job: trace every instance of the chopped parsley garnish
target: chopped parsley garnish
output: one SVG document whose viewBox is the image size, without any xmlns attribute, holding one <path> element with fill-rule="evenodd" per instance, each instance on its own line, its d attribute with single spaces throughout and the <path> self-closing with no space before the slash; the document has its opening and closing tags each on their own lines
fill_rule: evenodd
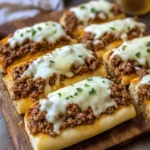
<svg viewBox="0 0 150 150">
<path fill-rule="evenodd" d="M 83 55 L 79 55 L 78 57 L 83 58 Z"/>
<path fill-rule="evenodd" d="M 89 87 L 89 85 L 87 84 L 85 84 L 85 87 Z"/>
<path fill-rule="evenodd" d="M 137 58 L 138 57 L 139 59 L 140 55 L 140 52 L 139 52 L 135 54 Z"/>
<path fill-rule="evenodd" d="M 81 88 L 77 88 L 77 90 L 78 92 L 82 92 L 84 90 Z"/>
<path fill-rule="evenodd" d="M 51 25 L 55 27 L 57 25 L 55 24 Z"/>
<path fill-rule="evenodd" d="M 54 61 L 49 61 L 52 63 L 54 63 Z"/>
<path fill-rule="evenodd" d="M 150 81 L 148 81 L 149 82 L 150 84 Z"/>
<path fill-rule="evenodd" d="M 147 52 L 150 53 L 150 49 L 147 49 Z"/>
<path fill-rule="evenodd" d="M 146 46 L 149 47 L 150 47 L 150 42 L 148 42 Z"/>
<path fill-rule="evenodd" d="M 50 24 L 46 23 L 44 24 L 47 26 Z"/>
<path fill-rule="evenodd" d="M 83 4 L 82 6 L 81 4 L 80 9 L 85 9 L 86 8 Z"/>
<path fill-rule="evenodd" d="M 125 44 L 122 48 L 123 52 L 127 47 Z"/>
<path fill-rule="evenodd" d="M 43 29 L 40 27 L 37 28 L 39 31 Z"/>
<path fill-rule="evenodd" d="M 29 33 L 32 31 L 30 30 L 25 31 L 28 33 Z"/>
<path fill-rule="evenodd" d="M 76 92 L 75 91 L 74 96 L 77 96 L 79 94 Z"/>
<path fill-rule="evenodd" d="M 69 100 L 69 96 L 64 99 Z"/>
<path fill-rule="evenodd" d="M 73 98 L 73 96 L 71 95 L 68 97 Z"/>
<path fill-rule="evenodd" d="M 32 36 L 34 36 L 35 35 L 37 31 L 33 29 L 32 32 Z"/>
<path fill-rule="evenodd" d="M 63 94 L 59 93 L 58 93 L 59 97 Z"/>
<path fill-rule="evenodd" d="M 86 80 L 91 81 L 92 81 L 92 78 L 89 78 Z"/>
<path fill-rule="evenodd" d="M 110 27 L 111 30 L 115 30 L 115 28 L 114 27 Z"/>
<path fill-rule="evenodd" d="M 93 87 L 90 92 L 89 90 L 89 95 L 97 94 L 96 93 L 96 91 Z"/>
<path fill-rule="evenodd" d="M 91 12 L 94 13 L 96 12 L 95 8 L 91 8 Z"/>
<path fill-rule="evenodd" d="M 105 83 L 104 79 L 102 82 Z"/>
<path fill-rule="evenodd" d="M 22 38 L 24 36 L 22 32 L 20 35 Z"/>
<path fill-rule="evenodd" d="M 131 29 L 128 25 L 128 30 L 130 30 Z"/>
<path fill-rule="evenodd" d="M 70 84 L 70 86 L 73 86 L 73 84 Z"/>
</svg>

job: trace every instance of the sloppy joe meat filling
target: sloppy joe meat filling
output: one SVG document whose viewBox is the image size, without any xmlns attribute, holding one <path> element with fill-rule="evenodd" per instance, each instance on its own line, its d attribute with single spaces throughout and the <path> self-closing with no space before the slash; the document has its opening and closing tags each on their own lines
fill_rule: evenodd
<svg viewBox="0 0 150 150">
<path fill-rule="evenodd" d="M 61 130 L 66 128 L 73 127 L 84 124 L 93 124 L 96 119 L 92 110 L 90 107 L 84 112 L 81 112 L 81 110 L 77 104 L 68 104 L 67 108 L 66 109 L 66 118 L 64 122 L 63 122 L 61 126 Z M 51 134 L 49 135 L 54 136 L 58 135 L 53 131 L 53 124 L 49 122 L 45 119 L 46 112 L 44 111 L 40 111 L 40 103 L 39 105 L 38 101 L 34 107 L 29 109 L 27 113 L 29 114 L 29 122 L 28 127 L 31 133 L 34 134 L 41 132 L 45 134 Z M 111 91 L 111 98 L 115 100 L 118 106 L 124 105 L 125 106 L 129 105 L 130 103 L 131 98 L 129 94 L 127 92 L 125 86 L 121 85 L 115 85 L 110 87 Z M 105 114 L 109 114 L 109 115 L 113 114 L 116 108 L 114 107 L 110 107 L 106 110 Z M 60 112 L 60 116 L 58 117 L 62 117 Z"/>
</svg>

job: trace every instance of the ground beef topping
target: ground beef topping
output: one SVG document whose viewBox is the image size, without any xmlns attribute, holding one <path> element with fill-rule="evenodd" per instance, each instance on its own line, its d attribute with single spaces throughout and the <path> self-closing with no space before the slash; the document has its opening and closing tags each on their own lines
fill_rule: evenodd
<svg viewBox="0 0 150 150">
<path fill-rule="evenodd" d="M 5 68 L 9 66 L 11 64 L 17 59 L 22 57 L 28 54 L 34 54 L 39 51 L 47 51 L 55 47 L 56 45 L 61 44 L 68 44 L 70 40 L 70 38 L 68 37 L 62 36 L 55 44 L 53 43 L 49 43 L 51 42 L 44 41 L 40 43 L 37 43 L 33 41 L 27 39 L 21 46 L 16 46 L 13 50 L 10 46 L 8 42 L 7 44 L 0 43 L 0 53 L 3 57 L 3 61 L 4 65 Z"/>
<path fill-rule="evenodd" d="M 73 127 L 84 124 L 93 124 L 96 118 L 90 106 L 85 112 L 82 112 L 78 105 L 74 104 L 68 104 L 66 111 L 66 118 L 64 122 L 63 122 L 61 126 L 61 130 L 66 128 Z M 36 103 L 36 105 L 28 110 L 29 118 L 29 122 L 28 127 L 32 134 L 35 134 L 41 132 L 47 134 L 51 134 L 49 135 L 54 136 L 58 135 L 53 131 L 53 124 L 45 120 L 46 112 L 44 111 L 40 111 L 40 104 L 38 103 Z M 115 100 L 118 105 L 118 106 L 123 105 L 127 106 L 128 104 L 129 106 L 131 98 L 129 95 L 126 91 L 126 88 L 122 85 L 115 85 L 111 87 L 111 98 Z M 105 112 L 105 114 L 109 114 L 110 115 L 114 112 L 116 108 L 114 107 L 109 107 Z M 61 113 L 60 116 L 61 118 Z"/>
<path fill-rule="evenodd" d="M 66 15 L 65 18 L 65 29 L 68 34 L 72 35 L 72 33 L 79 25 L 83 25 L 84 23 L 78 19 L 74 13 L 70 11 L 69 11 L 64 15 Z M 103 18 L 100 18 L 99 15 L 100 11 L 99 13 L 98 11 L 96 14 L 96 17 L 91 19 L 90 17 L 89 22 L 89 24 L 94 23 L 100 23 L 100 22 L 108 19 L 107 13 L 106 15 L 104 12 L 102 12 L 100 13 L 103 13 Z M 120 14 L 121 14 L 121 12 L 118 6 L 114 6 L 112 10 L 112 11 L 114 14 L 116 16 Z"/>
<path fill-rule="evenodd" d="M 114 71 L 117 66 L 118 68 L 119 73 L 118 75 L 122 74 L 120 73 L 127 75 L 134 73 L 136 73 L 142 76 L 145 74 L 146 74 L 149 72 L 146 70 L 150 69 L 148 66 L 141 66 L 138 62 L 134 61 L 130 61 L 130 60 L 126 62 L 122 62 L 121 57 L 117 55 L 115 55 L 111 60 L 111 64 Z M 117 76 L 117 73 L 114 74 Z"/>
<path fill-rule="evenodd" d="M 39 95 L 40 94 L 44 92 L 45 80 L 42 78 L 41 77 L 37 78 L 31 78 L 24 76 L 22 78 L 22 75 L 27 68 L 29 67 L 29 63 L 25 64 L 24 64 L 15 68 L 14 68 L 13 72 L 13 76 L 14 82 L 13 91 L 14 95 L 13 100 L 18 100 L 16 99 L 23 98 L 29 96 L 31 96 L 31 98 L 37 99 Z M 85 64 L 81 66 L 75 67 L 75 65 L 74 64 L 71 68 L 71 70 L 74 74 L 75 75 L 81 75 L 87 72 L 92 72 L 96 70 L 99 66 L 100 62 L 94 57 L 87 57 L 85 60 Z M 49 76 L 49 85 L 52 86 L 56 84 L 57 76 L 58 75 L 54 73 L 50 78 Z M 60 75 L 60 81 L 62 81 L 66 79 L 67 77 L 68 76 Z"/>
<path fill-rule="evenodd" d="M 99 50 L 107 46 L 111 43 L 115 41 L 115 40 L 119 40 L 120 38 L 121 37 L 117 37 L 110 33 L 106 33 L 101 37 L 99 38 L 97 43 L 94 43 L 94 35 L 92 33 L 86 32 L 81 40 L 80 38 L 77 40 L 82 41 L 80 42 L 88 45 L 88 49 L 89 48 L 93 50 Z M 127 33 L 128 40 L 135 39 L 133 38 L 140 37 L 141 33 L 140 29 L 139 28 L 135 26 L 134 28 Z M 146 34 L 146 30 L 143 34 L 144 35 Z"/>
<path fill-rule="evenodd" d="M 150 98 L 150 85 L 144 84 L 139 87 L 138 98 L 138 104 L 141 105 L 142 105 L 142 104 L 144 100 L 149 100 Z"/>
<path fill-rule="evenodd" d="M 24 78 L 20 78 L 16 80 L 15 80 L 13 88 L 13 95 L 12 99 L 15 100 L 16 100 L 20 98 L 26 98 L 24 97 L 30 96 L 34 101 L 38 99 L 39 94 L 43 93 L 44 92 L 45 80 L 40 77 L 38 77 L 35 79 L 31 79 L 27 77 L 22 77 Z"/>
</svg>

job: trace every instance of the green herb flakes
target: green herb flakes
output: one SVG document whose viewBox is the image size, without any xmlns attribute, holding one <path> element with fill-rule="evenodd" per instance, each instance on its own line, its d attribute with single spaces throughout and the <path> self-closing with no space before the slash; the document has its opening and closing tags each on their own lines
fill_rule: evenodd
<svg viewBox="0 0 150 150">
<path fill-rule="evenodd" d="M 79 94 L 76 92 L 75 91 L 74 96 L 77 96 Z"/>
<path fill-rule="evenodd" d="M 86 79 L 89 81 L 90 81 L 94 80 L 91 78 Z"/>
<path fill-rule="evenodd" d="M 128 30 L 130 30 L 131 29 L 128 25 Z"/>
<path fill-rule="evenodd" d="M 127 47 L 125 44 L 122 48 L 123 52 Z"/>
<path fill-rule="evenodd" d="M 58 93 L 58 94 L 60 98 L 62 94 L 60 93 Z"/>
<path fill-rule="evenodd" d="M 150 47 L 150 41 L 149 41 L 146 46 L 149 47 Z"/>
<path fill-rule="evenodd" d="M 147 49 L 147 52 L 150 53 L 150 49 Z"/>
<path fill-rule="evenodd" d="M 85 87 L 89 87 L 89 85 L 87 84 L 85 84 Z"/>
<path fill-rule="evenodd" d="M 40 31 L 43 29 L 40 27 L 36 28 Z"/>
<path fill-rule="evenodd" d="M 52 63 L 56 63 L 54 61 L 50 61 Z"/>
<path fill-rule="evenodd" d="M 137 58 L 138 57 L 139 59 L 140 55 L 140 52 L 139 52 L 135 54 Z"/>
<path fill-rule="evenodd" d="M 69 96 L 64 99 L 69 100 Z"/>
<path fill-rule="evenodd" d="M 81 4 L 80 9 L 85 9 L 86 8 L 83 4 L 82 6 Z"/>
<path fill-rule="evenodd" d="M 96 91 L 93 87 L 90 92 L 89 90 L 89 95 L 97 94 L 96 93 Z"/>
<path fill-rule="evenodd" d="M 115 28 L 114 27 L 110 27 L 111 30 L 115 30 Z"/>
<path fill-rule="evenodd" d="M 91 12 L 94 13 L 96 12 L 95 8 L 91 8 Z"/>
<path fill-rule="evenodd" d="M 84 90 L 81 88 L 76 88 L 78 92 L 82 92 Z"/>
<path fill-rule="evenodd" d="M 22 38 L 24 36 L 22 32 L 20 35 Z"/>
<path fill-rule="evenodd" d="M 71 95 L 68 97 L 73 98 L 73 96 Z"/>
<path fill-rule="evenodd" d="M 79 55 L 78 57 L 83 58 L 83 55 Z"/>
<path fill-rule="evenodd" d="M 32 32 L 32 38 L 36 33 L 37 31 L 33 29 Z"/>
</svg>

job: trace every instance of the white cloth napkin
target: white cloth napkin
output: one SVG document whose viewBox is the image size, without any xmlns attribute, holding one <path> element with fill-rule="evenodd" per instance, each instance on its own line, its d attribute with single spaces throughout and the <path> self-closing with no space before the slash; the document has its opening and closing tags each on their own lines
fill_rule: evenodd
<svg viewBox="0 0 150 150">
<path fill-rule="evenodd" d="M 41 12 L 43 11 L 60 10 L 64 8 L 63 0 L 0 0 L 0 25 L 1 25 L 8 22 L 16 20 L 19 20 L 35 16 Z"/>
</svg>

